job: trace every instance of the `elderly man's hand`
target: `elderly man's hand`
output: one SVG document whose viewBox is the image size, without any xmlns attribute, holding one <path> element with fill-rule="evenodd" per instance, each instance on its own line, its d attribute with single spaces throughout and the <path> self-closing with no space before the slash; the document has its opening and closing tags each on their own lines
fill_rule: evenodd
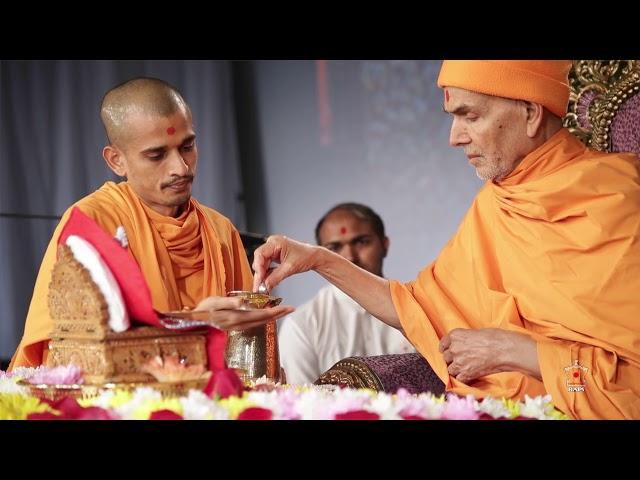
<svg viewBox="0 0 640 480">
<path fill-rule="evenodd" d="M 526 336 L 518 333 L 496 328 L 470 329 L 458 329 L 451 331 L 440 340 L 439 348 L 448 367 L 449 374 L 461 382 L 467 384 L 480 377 L 491 374 L 507 371 L 518 371 L 538 377 L 540 375 L 537 357 L 536 343 Z"/>
<path fill-rule="evenodd" d="M 316 253 L 320 247 L 296 241 L 280 235 L 271 235 L 266 242 L 254 252 L 253 268 L 255 272 L 253 290 L 256 291 L 263 281 L 269 291 L 279 284 L 284 279 L 294 274 L 312 270 L 315 266 Z M 272 262 L 280 263 L 276 268 L 270 268 Z"/>
<path fill-rule="evenodd" d="M 194 309 L 196 311 L 209 311 L 209 321 L 213 323 L 216 327 L 222 330 L 243 330 L 255 327 L 277 319 L 294 311 L 294 308 L 289 306 L 280 306 L 262 309 L 245 309 L 246 305 L 241 297 L 207 297 L 200 302 Z"/>
</svg>

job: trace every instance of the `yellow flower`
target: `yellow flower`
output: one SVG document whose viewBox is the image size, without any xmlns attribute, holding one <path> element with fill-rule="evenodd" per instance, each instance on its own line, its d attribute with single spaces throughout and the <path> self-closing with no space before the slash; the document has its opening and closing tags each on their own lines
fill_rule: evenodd
<svg viewBox="0 0 640 480">
<path fill-rule="evenodd" d="M 509 412 L 511 416 L 511 418 L 515 418 L 519 416 L 520 414 L 520 409 L 521 407 L 520 402 L 517 401 L 512 399 L 507 399 L 503 398 L 502 400 Z"/>
<path fill-rule="evenodd" d="M 131 391 L 123 389 L 115 389 L 113 396 L 109 399 L 108 406 L 113 409 L 125 404 L 132 400 L 133 395 L 132 395 Z"/>
<path fill-rule="evenodd" d="M 35 397 L 18 394 L 0 394 L 0 420 L 25 420 L 30 413 L 38 413 L 47 411 L 56 412 L 47 405 L 46 403 L 41 403 L 39 399 Z"/>
<path fill-rule="evenodd" d="M 259 406 L 253 402 L 243 395 L 243 397 L 231 396 L 219 401 L 218 403 L 222 408 L 226 409 L 229 414 L 229 418 L 235 420 L 241 412 L 250 407 Z"/>
</svg>

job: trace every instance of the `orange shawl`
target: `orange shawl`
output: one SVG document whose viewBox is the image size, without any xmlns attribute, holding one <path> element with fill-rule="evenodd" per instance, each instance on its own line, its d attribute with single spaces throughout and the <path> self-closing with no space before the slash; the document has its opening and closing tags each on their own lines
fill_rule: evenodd
<svg viewBox="0 0 640 480">
<path fill-rule="evenodd" d="M 519 398 L 549 393 L 555 406 L 573 418 L 640 418 L 640 180 L 637 156 L 629 154 L 604 154 L 590 151 L 564 129 L 526 157 L 510 176 L 498 184 L 488 182 L 480 191 L 458 230 L 435 261 L 421 272 L 416 280 L 405 285 L 393 280 L 390 287 L 393 301 L 405 332 L 452 392 L 465 395 Z M 485 376 L 466 386 L 448 374 L 446 364 L 438 350 L 438 342 L 443 335 L 455 328 L 480 328 L 493 327 L 526 333 L 536 341 L 543 382 L 520 373 L 506 372 Z M 585 391 L 570 391 L 576 362 L 580 369 L 578 379 Z"/>
<path fill-rule="evenodd" d="M 150 289 L 153 306 L 158 311 L 180 310 L 184 307 L 192 308 L 203 298 L 210 296 L 225 296 L 227 291 L 250 289 L 252 284 L 252 275 L 239 234 L 230 221 L 219 213 L 202 205 L 192 197 L 180 218 L 162 216 L 143 203 L 126 182 L 119 183 L 107 182 L 98 190 L 74 204 L 84 213 L 91 217 L 111 235 L 115 235 L 118 226 L 124 227 L 129 243 L 129 250 L 139 265 Z M 47 305 L 48 289 L 55 260 L 58 238 L 73 206 L 65 212 L 50 241 L 39 271 L 27 317 L 24 335 L 11 364 L 11 368 L 18 366 L 38 366 L 46 361 L 47 343 L 53 324 Z"/>
</svg>

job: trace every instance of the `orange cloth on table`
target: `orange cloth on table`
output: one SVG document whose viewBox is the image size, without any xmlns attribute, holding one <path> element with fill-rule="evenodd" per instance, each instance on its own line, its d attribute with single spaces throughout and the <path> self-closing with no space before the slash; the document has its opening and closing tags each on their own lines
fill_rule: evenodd
<svg viewBox="0 0 640 480">
<path fill-rule="evenodd" d="M 202 299 L 208 296 L 225 296 L 228 291 L 252 289 L 252 275 L 238 231 L 226 217 L 191 198 L 184 212 L 177 218 L 160 215 L 142 202 L 126 182 L 119 183 L 107 182 L 100 189 L 74 204 L 84 213 L 92 218 L 112 236 L 119 225 L 124 227 L 129 243 L 128 249 L 137 262 L 150 289 L 153 306 L 158 311 L 180 310 L 185 307 L 193 308 Z M 36 366 L 45 362 L 47 351 L 46 345 L 53 327 L 47 304 L 48 292 L 53 266 L 55 262 L 58 237 L 71 211 L 73 205 L 64 214 L 51 239 L 39 271 L 26 321 L 24 335 L 11 364 L 11 368 L 18 366 Z"/>
<path fill-rule="evenodd" d="M 480 191 L 458 230 L 434 262 L 423 270 L 415 281 L 405 284 L 391 281 L 391 294 L 403 328 L 409 338 L 426 358 L 450 391 L 462 395 L 489 396 L 519 399 L 549 393 L 555 406 L 574 418 L 640 418 L 640 180 L 638 158 L 629 154 L 604 154 L 588 150 L 566 130 L 562 129 L 543 145 L 529 154 L 509 176 L 497 185 L 489 181 Z M 447 366 L 438 348 L 439 339 L 454 328 L 480 328 L 493 327 L 525 333 L 538 342 L 537 350 L 543 382 L 520 373 L 506 372 L 484 376 L 467 386 L 447 374 Z M 571 367 L 576 361 L 583 368 L 584 392 L 569 391 L 565 367 Z"/>
</svg>

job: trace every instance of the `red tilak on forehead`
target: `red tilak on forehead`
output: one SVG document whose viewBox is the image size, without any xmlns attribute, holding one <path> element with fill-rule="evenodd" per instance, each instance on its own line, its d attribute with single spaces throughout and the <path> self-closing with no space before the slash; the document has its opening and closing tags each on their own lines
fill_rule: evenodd
<svg viewBox="0 0 640 480">
<path fill-rule="evenodd" d="M 347 233 L 347 231 L 346 226 L 345 228 L 344 226 L 340 228 L 340 233 L 343 234 Z"/>
<path fill-rule="evenodd" d="M 171 127 L 167 128 L 167 132 L 170 136 L 171 135 L 175 134 L 176 130 L 174 127 Z"/>
<path fill-rule="evenodd" d="M 449 91 L 445 89 L 445 100 L 448 104 L 450 96 L 449 94 Z"/>
</svg>

